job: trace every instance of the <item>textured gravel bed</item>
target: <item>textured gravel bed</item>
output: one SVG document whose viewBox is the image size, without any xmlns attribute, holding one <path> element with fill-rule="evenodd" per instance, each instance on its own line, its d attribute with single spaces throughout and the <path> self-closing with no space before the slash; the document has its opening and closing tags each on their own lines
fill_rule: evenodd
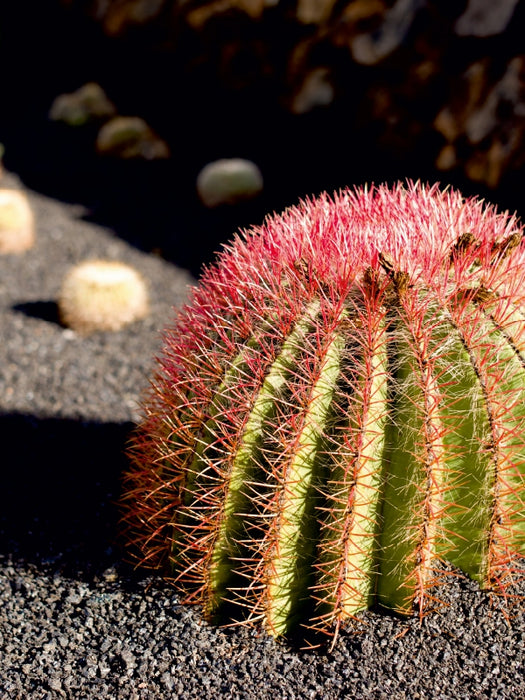
<svg viewBox="0 0 525 700">
<path fill-rule="evenodd" d="M 182 607 L 171 587 L 130 569 L 123 561 L 116 537 L 119 477 L 126 460 L 122 452 L 137 415 L 137 403 L 160 344 L 159 330 L 172 318 L 171 306 L 182 303 L 193 280 L 188 274 L 156 256 L 135 250 L 108 230 L 85 221 L 81 207 L 63 204 L 29 191 L 38 224 L 38 246 L 21 256 L 0 258 L 0 437 L 2 444 L 0 483 L 0 698 L 134 698 L 138 699 L 189 698 L 435 698 L 525 698 L 525 615 L 519 611 L 509 623 L 473 583 L 456 577 L 442 594 L 449 606 L 423 620 L 404 620 L 374 612 L 365 614 L 352 631 L 342 631 L 332 652 L 304 651 L 248 629 L 219 629 L 204 623 L 198 609 Z M 55 301 L 62 276 L 73 262 L 92 257 L 107 257 L 131 263 L 149 280 L 153 313 L 145 320 L 116 333 L 99 333 L 85 339 L 59 325 Z M 2 184 L 21 186 L 17 179 L 7 175 Z"/>
</svg>

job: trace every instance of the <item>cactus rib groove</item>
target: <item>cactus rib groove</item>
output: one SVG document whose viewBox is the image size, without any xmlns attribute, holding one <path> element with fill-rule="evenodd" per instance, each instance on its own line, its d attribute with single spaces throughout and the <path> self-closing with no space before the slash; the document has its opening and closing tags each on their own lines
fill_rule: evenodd
<svg viewBox="0 0 525 700">
<path fill-rule="evenodd" d="M 344 623 L 376 603 L 405 615 L 416 608 L 422 615 L 436 606 L 435 587 L 446 579 L 442 564 L 454 567 L 508 600 L 525 554 L 525 251 L 520 221 L 476 199 L 465 199 L 455 190 L 410 183 L 350 190 L 309 200 L 267 219 L 262 227 L 236 237 L 204 275 L 191 300 L 165 335 L 165 347 L 143 405 L 143 419 L 133 437 L 123 502 L 125 535 L 143 564 L 164 569 L 187 601 L 201 603 L 210 619 L 260 623 L 275 637 L 308 628 L 334 636 Z"/>
</svg>

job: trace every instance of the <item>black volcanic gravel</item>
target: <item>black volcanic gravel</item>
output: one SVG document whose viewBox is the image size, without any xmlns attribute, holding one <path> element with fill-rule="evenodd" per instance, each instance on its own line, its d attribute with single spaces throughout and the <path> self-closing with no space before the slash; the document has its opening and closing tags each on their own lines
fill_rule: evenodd
<svg viewBox="0 0 525 700">
<path fill-rule="evenodd" d="M 0 257 L 0 436 L 2 447 L 0 482 L 0 699 L 100 698 L 150 700 L 168 698 L 324 699 L 347 698 L 443 699 L 450 698 L 525 698 L 525 614 L 519 613 L 510 623 L 471 582 L 455 577 L 443 595 L 449 606 L 420 622 L 372 612 L 365 614 L 352 632 L 341 632 L 332 652 L 302 651 L 249 629 L 218 629 L 204 622 L 198 610 L 180 606 L 174 591 L 161 581 L 133 571 L 123 561 L 115 539 L 120 472 L 125 464 L 123 449 L 137 415 L 137 403 L 160 345 L 159 330 L 172 319 L 171 306 L 183 303 L 191 276 L 158 257 L 134 250 L 108 230 L 83 220 L 83 210 L 28 192 L 38 224 L 36 248 L 20 256 Z M 54 301 L 62 278 L 72 263 L 92 257 L 109 257 L 132 263 L 150 282 L 153 314 L 147 319 L 117 333 L 100 333 L 84 339 L 59 325 Z M 5 175 L 1 185 L 22 186 L 14 177 Z"/>
</svg>

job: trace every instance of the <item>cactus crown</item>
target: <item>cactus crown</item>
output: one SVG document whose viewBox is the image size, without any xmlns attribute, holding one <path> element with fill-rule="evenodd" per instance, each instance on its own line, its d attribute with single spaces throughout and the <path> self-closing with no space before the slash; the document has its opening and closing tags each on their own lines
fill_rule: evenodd
<svg viewBox="0 0 525 700">
<path fill-rule="evenodd" d="M 448 562 L 488 588 L 504 594 L 516 577 L 515 561 L 525 554 L 524 482 L 525 476 L 525 263 L 522 230 L 515 218 L 453 191 L 410 183 L 340 193 L 304 202 L 233 242 L 223 253 L 217 265 L 207 270 L 191 301 L 165 336 L 165 350 L 144 407 L 144 421 L 135 436 L 125 498 L 128 537 L 139 547 L 143 563 L 166 566 L 188 601 L 203 603 L 210 616 L 227 608 L 230 616 L 263 623 L 274 637 L 288 632 L 298 623 L 329 633 L 374 602 L 400 612 L 431 607 L 441 562 Z"/>
</svg>

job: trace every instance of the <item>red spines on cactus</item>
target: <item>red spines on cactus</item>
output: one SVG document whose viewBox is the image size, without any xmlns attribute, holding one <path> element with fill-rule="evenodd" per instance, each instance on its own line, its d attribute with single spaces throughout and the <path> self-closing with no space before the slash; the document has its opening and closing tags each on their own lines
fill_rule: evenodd
<svg viewBox="0 0 525 700">
<path fill-rule="evenodd" d="M 128 535 L 139 548 L 143 562 L 167 568 L 186 599 L 203 603 L 210 616 L 228 602 L 248 620 L 261 620 L 273 635 L 285 634 L 297 621 L 328 632 L 375 601 L 403 612 L 416 604 L 422 612 L 432 603 L 438 561 L 449 561 L 485 586 L 504 593 L 514 578 L 514 562 L 525 554 L 525 319 L 524 314 L 525 264 L 521 227 L 515 218 L 455 192 L 411 183 L 321 196 L 267 220 L 262 227 L 237 238 L 205 273 L 189 304 L 165 333 L 165 349 L 144 406 L 144 420 L 135 438 L 125 501 Z"/>
</svg>

